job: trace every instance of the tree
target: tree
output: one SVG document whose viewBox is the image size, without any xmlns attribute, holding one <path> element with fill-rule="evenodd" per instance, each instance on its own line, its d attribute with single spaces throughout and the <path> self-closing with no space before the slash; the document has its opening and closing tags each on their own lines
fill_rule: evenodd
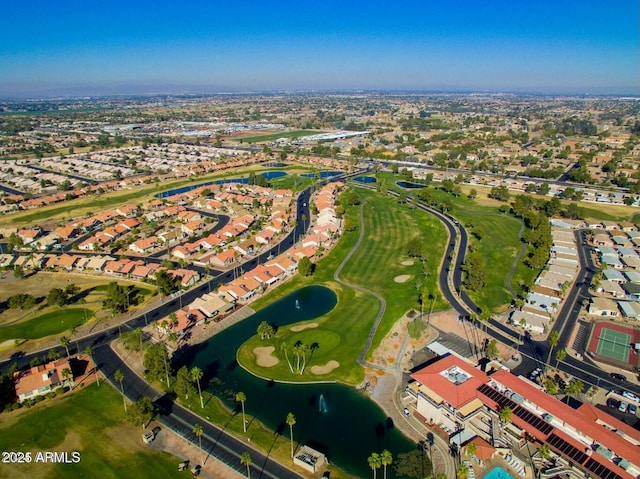
<svg viewBox="0 0 640 479">
<path fill-rule="evenodd" d="M 509 406 L 505 406 L 499 410 L 499 419 L 501 423 L 505 424 L 511 421 L 513 411 L 512 410 Z"/>
<path fill-rule="evenodd" d="M 261 339 L 268 339 L 272 337 L 275 332 L 274 327 L 266 321 L 262 321 L 259 325 L 257 329 L 257 332 Z"/>
<path fill-rule="evenodd" d="M 569 383 L 565 389 L 565 393 L 568 398 L 572 398 L 577 396 L 584 391 L 584 385 L 581 380 L 575 379 Z"/>
<path fill-rule="evenodd" d="M 155 414 L 155 408 L 150 397 L 144 396 L 133 403 L 127 412 L 127 421 L 135 425 L 141 425 L 144 430 L 147 423 L 151 421 Z"/>
<path fill-rule="evenodd" d="M 58 307 L 62 306 L 66 303 L 67 299 L 67 295 L 62 289 L 58 288 L 52 288 L 48 293 L 46 301 L 49 306 L 58 306 Z"/>
<path fill-rule="evenodd" d="M 170 363 L 167 347 L 164 343 L 153 343 L 147 347 L 143 359 L 143 365 L 145 369 L 145 376 L 151 381 L 163 381 L 166 377 L 167 383 L 167 387 L 169 387 Z"/>
<path fill-rule="evenodd" d="M 198 438 L 200 451 L 201 455 L 201 462 L 204 463 L 204 458 L 202 444 L 202 436 L 204 432 L 203 427 L 199 424 L 195 424 L 192 431 L 197 438 Z"/>
<path fill-rule="evenodd" d="M 10 309 L 18 309 L 22 310 L 32 308 L 36 303 L 36 299 L 29 294 L 23 293 L 19 293 L 15 295 L 8 298 L 8 305 Z"/>
<path fill-rule="evenodd" d="M 497 358 L 499 354 L 498 345 L 497 347 L 497 342 L 495 339 L 491 339 L 486 347 L 485 354 L 487 358 L 492 360 Z"/>
<path fill-rule="evenodd" d="M 291 455 L 292 459 L 294 454 L 293 435 L 293 427 L 296 423 L 296 419 L 293 413 L 289 412 L 286 417 L 286 424 L 289 426 L 290 430 L 291 453 Z"/>
<path fill-rule="evenodd" d="M 380 456 L 378 453 L 374 452 L 368 457 L 368 462 L 369 466 L 372 470 L 374 479 L 376 478 L 376 473 L 378 468 L 382 465 Z"/>
<path fill-rule="evenodd" d="M 179 289 L 178 280 L 170 275 L 167 271 L 161 270 L 156 273 L 155 277 L 155 281 L 158 288 L 158 292 L 163 296 L 168 296 L 175 292 Z"/>
<path fill-rule="evenodd" d="M 285 342 L 281 343 L 280 348 L 284 355 L 289 367 L 291 372 L 293 373 L 294 371 L 293 366 L 288 356 L 289 348 L 289 347 Z"/>
<path fill-rule="evenodd" d="M 68 359 L 70 356 L 69 350 L 70 340 L 68 337 L 64 336 L 60 338 L 60 344 L 65 348 L 67 356 Z"/>
<path fill-rule="evenodd" d="M 245 410 L 245 406 L 246 396 L 244 392 L 237 392 L 235 396 L 236 401 L 241 403 L 242 412 L 243 424 L 243 430 L 246 434 L 246 427 Z"/>
<path fill-rule="evenodd" d="M 558 367 L 559 362 L 563 361 L 566 359 L 567 353 L 565 349 L 561 349 L 557 350 L 555 355 L 556 361 L 556 370 Z"/>
<path fill-rule="evenodd" d="M 192 393 L 194 389 L 192 380 L 192 376 L 187 366 L 182 366 L 178 371 L 176 376 L 176 380 L 174 384 L 174 389 L 175 393 L 179 396 L 184 396 L 187 400 L 190 393 Z"/>
<path fill-rule="evenodd" d="M 539 456 L 542 460 L 544 460 L 548 459 L 551 455 L 551 451 L 549 447 L 545 444 L 544 444 L 539 447 L 537 451 Z"/>
<path fill-rule="evenodd" d="M 312 264 L 309 258 L 305 256 L 299 260 L 298 265 L 298 272 L 303 276 L 309 276 L 312 272 Z"/>
<path fill-rule="evenodd" d="M 554 330 L 549 334 L 548 338 L 548 342 L 550 347 L 546 364 L 548 368 L 553 349 L 558 345 L 560 337 L 558 330 Z"/>
<path fill-rule="evenodd" d="M 204 408 L 203 398 L 200 381 L 203 377 L 203 372 L 199 367 L 195 366 L 191 369 L 191 376 L 194 381 L 196 381 L 198 388 L 200 399 L 201 404 L 201 408 Z"/>
<path fill-rule="evenodd" d="M 387 477 L 387 466 L 391 465 L 393 461 L 393 457 L 390 451 L 385 449 L 385 451 L 384 449 L 380 455 L 380 457 L 381 463 L 383 467 L 383 473 L 384 479 L 388 478 Z"/>
<path fill-rule="evenodd" d="M 249 452 L 243 452 L 240 459 L 241 464 L 246 466 L 247 470 L 247 478 L 250 479 L 250 467 L 252 463 L 251 457 Z"/>
<path fill-rule="evenodd" d="M 508 188 L 506 185 L 492 187 L 488 196 L 494 199 L 505 202 L 509 201 L 510 195 Z"/>
<path fill-rule="evenodd" d="M 456 472 L 457 474 L 458 479 L 468 479 L 469 477 L 469 466 L 465 463 L 461 463 L 458 467 Z"/>
<path fill-rule="evenodd" d="M 543 386 L 547 394 L 554 395 L 558 394 L 559 390 L 558 386 L 555 381 L 551 378 L 547 377 L 543 383 Z"/>
<path fill-rule="evenodd" d="M 468 456 L 473 456 L 475 455 L 477 451 L 477 447 L 475 442 L 471 442 L 467 444 L 466 448 L 466 452 Z"/>
<path fill-rule="evenodd" d="M 47 354 L 47 358 L 52 361 L 54 361 L 58 359 L 60 355 L 60 352 L 56 349 L 50 349 Z"/>
<path fill-rule="evenodd" d="M 113 315 L 127 311 L 129 306 L 129 295 L 127 289 L 116 282 L 110 282 L 107 287 L 105 300 L 103 302 L 103 308 L 110 309 Z"/>
<path fill-rule="evenodd" d="M 120 382 L 121 391 L 123 398 L 124 407 L 125 413 L 127 412 L 127 408 L 126 399 L 124 392 L 123 385 L 124 376 L 123 372 L 119 369 L 114 372 L 114 378 L 119 384 Z"/>
</svg>

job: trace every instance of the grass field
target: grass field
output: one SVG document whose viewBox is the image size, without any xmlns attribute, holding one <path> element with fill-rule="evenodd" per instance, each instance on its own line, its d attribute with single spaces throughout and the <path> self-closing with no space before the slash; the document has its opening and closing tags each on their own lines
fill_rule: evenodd
<svg viewBox="0 0 640 479">
<path fill-rule="evenodd" d="M 0 343 L 13 339 L 26 340 L 36 340 L 47 336 L 61 334 L 87 321 L 99 320 L 105 312 L 101 310 L 108 282 L 114 281 L 110 278 L 102 278 L 66 273 L 40 272 L 18 280 L 8 273 L 0 282 L 0 302 L 6 309 L 0 311 Z M 47 306 L 46 297 L 51 287 L 63 287 L 72 283 L 80 289 L 72 299 L 73 302 L 61 308 L 54 306 Z M 29 310 L 9 309 L 4 301 L 17 293 L 26 293 L 38 298 L 38 305 Z M 119 285 L 133 285 L 141 303 L 151 299 L 156 286 L 118 280 Z"/>
<path fill-rule="evenodd" d="M 261 142 L 271 142 L 283 138 L 295 139 L 304 136 L 313 135 L 317 134 L 326 133 L 324 131 L 310 130 L 295 130 L 297 131 L 285 132 L 281 132 L 272 134 L 258 135 L 236 139 L 237 142 L 242 143 L 249 143 L 249 144 Z"/>
<path fill-rule="evenodd" d="M 259 308 L 307 284 L 323 284 L 332 288 L 338 294 L 338 305 L 328 315 L 313 321 L 319 323 L 319 327 L 296 332 L 284 327 L 267 343 L 256 336 L 244 343 L 238 352 L 238 361 L 258 375 L 293 381 L 332 380 L 355 384 L 362 380 L 363 370 L 355 361 L 365 345 L 367 336 L 380 307 L 380 303 L 374 296 L 340 285 L 333 280 L 333 273 L 357 240 L 359 233 L 357 229 L 346 233 L 332 252 L 318 264 L 314 276 L 309 278 L 296 277 L 254 304 L 254 308 Z M 437 274 L 447 237 L 444 227 L 430 215 L 401 206 L 393 199 L 368 190 L 357 190 L 364 200 L 365 237 L 363 242 L 344 268 L 340 276 L 343 280 L 379 293 L 386 299 L 386 310 L 373 341 L 373 349 L 402 315 L 411 308 L 419 309 L 417 281 L 434 294 L 434 309 L 448 308 L 437 289 Z M 330 360 L 337 360 L 341 366 L 328 374 L 316 376 L 291 373 L 279 346 L 283 342 L 293 345 L 298 339 L 307 344 L 318 342 L 320 347 L 314 354 L 311 365 L 324 365 Z M 410 258 L 406 257 L 408 241 L 419 233 L 431 247 L 427 262 L 429 275 L 424 277 L 422 264 L 419 260 L 410 265 L 400 264 Z M 255 347 L 273 345 L 280 363 L 272 368 L 257 367 L 253 351 Z M 349 207 L 346 214 L 346 222 L 358 225 L 359 207 Z M 393 280 L 399 275 L 409 275 L 410 279 L 402 284 Z"/>
<path fill-rule="evenodd" d="M 0 464 L 0 477 L 20 479 L 45 478 L 90 478 L 99 477 L 103 479 L 137 479 L 151 477 L 183 478 L 186 473 L 178 473 L 177 466 L 180 460 L 168 454 L 160 452 L 143 445 L 141 438 L 142 428 L 123 423 L 124 415 L 121 396 L 110 386 L 93 384 L 83 389 L 52 400 L 47 400 L 30 409 L 23 409 L 9 413 L 2 414 L 0 426 L 0 449 L 4 451 L 30 451 L 33 457 L 37 451 L 80 452 L 80 462 L 73 464 L 32 463 L 28 464 Z"/>
<path fill-rule="evenodd" d="M 500 203 L 491 199 L 487 201 L 470 199 L 465 195 L 455 197 L 438 188 L 440 184 L 436 183 L 429 187 L 435 198 L 450 201 L 452 206 L 450 214 L 456 218 L 468 229 L 470 245 L 475 248 L 483 258 L 485 266 L 485 285 L 480 291 L 469 291 L 470 296 L 482 309 L 496 312 L 505 308 L 513 300 L 506 286 L 507 277 L 514 260 L 521 248 L 518 232 L 522 223 L 517 219 L 498 210 Z M 516 268 L 512 283 L 517 293 L 519 284 L 531 279 L 536 273 L 523 264 L 524 256 Z M 379 178 L 386 182 L 388 188 L 404 192 L 411 196 L 413 192 L 399 188 L 394 184 L 401 178 L 388 173 L 379 173 Z"/>
<path fill-rule="evenodd" d="M 65 308 L 58 311 L 53 311 L 16 324 L 11 325 L 0 328 L 0 343 L 8 340 L 17 339 L 23 340 L 38 339 L 49 336 L 62 333 L 82 324 L 93 316 L 93 311 L 83 308 Z"/>
</svg>

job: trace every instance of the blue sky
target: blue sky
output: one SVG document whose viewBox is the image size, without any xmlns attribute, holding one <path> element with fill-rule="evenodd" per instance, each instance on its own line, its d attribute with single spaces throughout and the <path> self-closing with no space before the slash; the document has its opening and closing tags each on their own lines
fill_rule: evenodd
<svg viewBox="0 0 640 479">
<path fill-rule="evenodd" d="M 123 1 L 27 0 L 3 5 L 3 29 L 0 41 L 0 97 L 70 94 L 292 90 L 369 89 L 513 91 L 600 93 L 640 93 L 638 0 L 597 1 L 593 0 L 477 1 L 450 0 L 342 2 L 269 1 Z"/>
</svg>

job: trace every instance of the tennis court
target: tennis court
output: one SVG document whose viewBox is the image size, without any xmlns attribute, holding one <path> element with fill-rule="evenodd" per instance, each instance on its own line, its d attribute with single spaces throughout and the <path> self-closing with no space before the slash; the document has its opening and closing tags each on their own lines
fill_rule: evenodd
<svg viewBox="0 0 640 479">
<path fill-rule="evenodd" d="M 628 363 L 631 339 L 631 335 L 623 332 L 606 328 L 602 328 L 598 340 L 596 353 Z"/>
</svg>

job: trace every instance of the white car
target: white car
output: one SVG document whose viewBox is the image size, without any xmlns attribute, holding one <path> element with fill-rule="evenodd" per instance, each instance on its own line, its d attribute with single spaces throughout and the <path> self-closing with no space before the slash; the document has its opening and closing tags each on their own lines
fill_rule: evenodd
<svg viewBox="0 0 640 479">
<path fill-rule="evenodd" d="M 627 391 L 623 391 L 622 394 L 622 396 L 626 398 L 636 402 L 640 402 L 640 398 L 635 394 L 631 392 Z"/>
<path fill-rule="evenodd" d="M 626 402 L 622 401 L 618 409 L 620 412 L 625 413 L 627 412 L 628 405 Z"/>
<path fill-rule="evenodd" d="M 410 414 L 410 412 L 408 408 L 404 408 L 403 412 L 405 416 L 409 416 Z"/>
</svg>

